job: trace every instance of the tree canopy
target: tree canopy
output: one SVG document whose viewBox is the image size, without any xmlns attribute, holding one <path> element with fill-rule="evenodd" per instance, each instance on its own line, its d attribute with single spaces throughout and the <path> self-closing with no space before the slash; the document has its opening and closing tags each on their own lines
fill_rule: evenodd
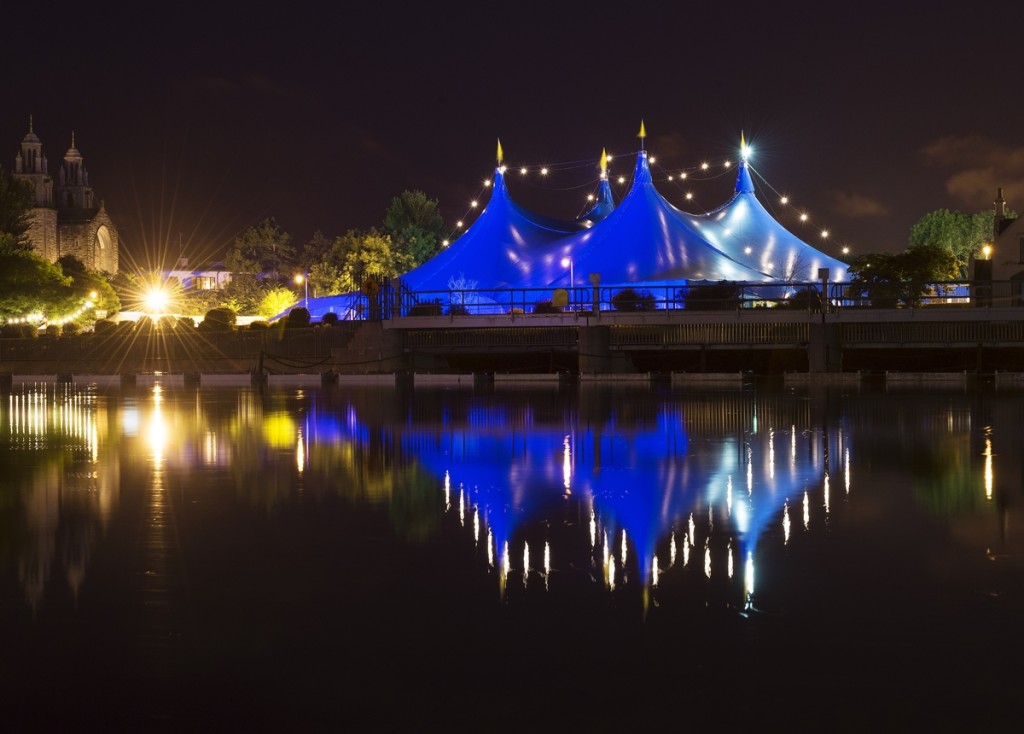
<svg viewBox="0 0 1024 734">
<path fill-rule="evenodd" d="M 909 237 L 909 250 L 924 247 L 939 247 L 952 254 L 956 261 L 957 274 L 953 278 L 968 278 L 970 258 L 979 252 L 984 244 L 992 242 L 994 234 L 994 210 L 987 210 L 972 214 L 944 209 L 939 209 L 926 214 L 912 226 Z M 1012 212 L 1008 212 L 1008 216 L 1015 216 Z"/>
<path fill-rule="evenodd" d="M 30 225 L 30 216 L 34 203 L 32 184 L 15 178 L 0 167 L 0 252 L 29 252 L 32 248 L 27 236 Z"/>
<path fill-rule="evenodd" d="M 291 243 L 291 236 L 280 228 L 274 218 L 268 218 L 246 230 L 236 238 L 225 259 L 227 266 L 235 273 L 249 273 L 253 274 L 270 273 L 277 275 L 295 262 L 295 250 Z"/>
<path fill-rule="evenodd" d="M 854 296 L 869 296 L 875 306 L 894 306 L 898 304 L 917 305 L 930 284 L 956 280 L 959 275 L 958 261 L 952 253 L 940 244 L 915 246 L 897 254 L 866 254 L 854 258 L 849 262 L 850 294 Z"/>
<path fill-rule="evenodd" d="M 409 267 L 414 267 L 428 260 L 438 252 L 443 236 L 444 223 L 436 200 L 431 200 L 421 191 L 407 191 L 393 199 L 385 214 L 384 229 L 400 252 L 408 257 Z"/>
</svg>

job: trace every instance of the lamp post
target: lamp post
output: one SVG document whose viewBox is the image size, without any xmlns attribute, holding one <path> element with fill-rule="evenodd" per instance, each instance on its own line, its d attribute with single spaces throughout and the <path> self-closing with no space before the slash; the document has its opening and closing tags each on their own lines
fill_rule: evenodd
<svg viewBox="0 0 1024 734">
<path fill-rule="evenodd" d="M 569 290 L 570 306 L 574 300 L 573 295 L 574 280 L 573 263 L 573 259 L 567 256 L 562 258 L 561 263 L 562 267 L 568 267 L 570 275 Z"/>
<path fill-rule="evenodd" d="M 308 278 L 303 274 L 297 274 L 294 278 L 294 283 L 304 285 L 304 307 L 308 309 Z"/>
</svg>

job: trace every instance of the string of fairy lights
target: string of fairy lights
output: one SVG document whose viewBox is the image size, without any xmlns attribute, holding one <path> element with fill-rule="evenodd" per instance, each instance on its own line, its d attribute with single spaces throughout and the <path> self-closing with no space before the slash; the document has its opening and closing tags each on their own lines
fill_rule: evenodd
<svg viewBox="0 0 1024 734">
<path fill-rule="evenodd" d="M 749 161 L 752 150 L 741 133 L 739 156 L 720 158 L 706 157 L 695 163 L 679 167 L 662 166 L 653 155 L 649 156 L 653 184 L 672 187 L 673 193 L 665 198 L 686 213 L 698 214 L 706 212 L 690 212 L 686 208 L 701 206 L 696 190 L 703 183 L 735 175 L 741 161 L 745 161 L 749 171 L 772 195 L 757 197 L 776 219 L 789 218 L 810 233 L 804 237 L 810 245 L 813 241 L 837 251 L 839 257 L 849 256 L 853 249 L 851 245 L 834 237 L 831 227 L 816 225 L 817 219 L 807 209 L 799 207 L 792 197 L 777 190 Z M 498 145 L 498 170 L 503 174 L 517 174 L 517 182 L 560 192 L 585 189 L 587 193 L 578 214 L 583 215 L 596 201 L 601 180 L 605 178 L 619 187 L 620 202 L 631 186 L 632 174 L 611 176 L 607 171 L 613 160 L 625 160 L 631 166 L 643 148 L 614 156 L 603 152 L 600 160 L 590 159 L 538 164 L 505 165 L 500 139 Z M 495 185 L 493 178 L 485 178 L 480 189 L 442 243 L 445 248 L 468 228 L 471 217 L 479 211 L 484 194 Z M 580 172 L 589 174 L 575 184 L 560 182 L 569 175 L 579 176 Z M 596 169 L 601 171 L 597 178 L 592 174 Z M 646 136 L 641 122 L 641 138 Z"/>
</svg>

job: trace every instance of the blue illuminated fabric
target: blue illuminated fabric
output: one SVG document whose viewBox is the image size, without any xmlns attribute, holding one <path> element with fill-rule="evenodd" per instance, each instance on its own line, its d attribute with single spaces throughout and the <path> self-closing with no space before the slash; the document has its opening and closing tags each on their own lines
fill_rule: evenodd
<svg viewBox="0 0 1024 734">
<path fill-rule="evenodd" d="M 607 217 L 615 208 L 614 200 L 609 181 L 604 177 L 600 181 L 598 192 L 594 205 L 576 220 L 589 227 Z"/>
<path fill-rule="evenodd" d="M 794 282 L 818 282 L 820 268 L 828 268 L 830 282 L 845 282 L 849 280 L 846 264 L 823 253 L 788 231 L 765 209 L 756 196 L 747 163 L 743 161 L 740 166 L 733 198 L 722 207 L 700 215 L 686 215 L 690 224 L 713 246 L 727 257 L 768 275 L 772 280 Z"/>
<path fill-rule="evenodd" d="M 461 281 L 465 284 L 456 288 L 479 289 L 502 288 L 514 283 L 543 281 L 551 267 L 544 257 L 550 244 L 570 233 L 582 229 L 583 223 L 550 219 L 528 211 L 513 201 L 507 190 L 502 172 L 499 168 L 495 173 L 493 190 L 488 204 L 470 228 L 449 246 L 431 259 L 401 276 L 404 288 L 415 292 L 448 290 L 453 287 L 450 282 Z"/>
</svg>

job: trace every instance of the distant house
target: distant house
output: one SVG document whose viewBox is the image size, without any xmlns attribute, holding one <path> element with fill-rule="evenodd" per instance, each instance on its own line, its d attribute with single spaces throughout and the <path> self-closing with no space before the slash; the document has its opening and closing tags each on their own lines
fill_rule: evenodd
<svg viewBox="0 0 1024 734">
<path fill-rule="evenodd" d="M 1003 190 L 999 187 L 994 204 L 995 212 L 992 248 L 987 265 L 984 258 L 976 258 L 972 264 L 971 276 L 973 280 L 983 280 L 990 276 L 993 282 L 991 304 L 995 306 L 1006 305 L 1019 306 L 1024 304 L 1024 218 L 1020 217 L 1011 218 L 1007 216 Z"/>
<path fill-rule="evenodd" d="M 181 258 L 172 270 L 164 271 L 163 275 L 166 280 L 176 279 L 184 290 L 222 290 L 231 282 L 232 274 L 222 262 L 210 263 L 198 268 L 190 269 L 187 258 Z"/>
</svg>

